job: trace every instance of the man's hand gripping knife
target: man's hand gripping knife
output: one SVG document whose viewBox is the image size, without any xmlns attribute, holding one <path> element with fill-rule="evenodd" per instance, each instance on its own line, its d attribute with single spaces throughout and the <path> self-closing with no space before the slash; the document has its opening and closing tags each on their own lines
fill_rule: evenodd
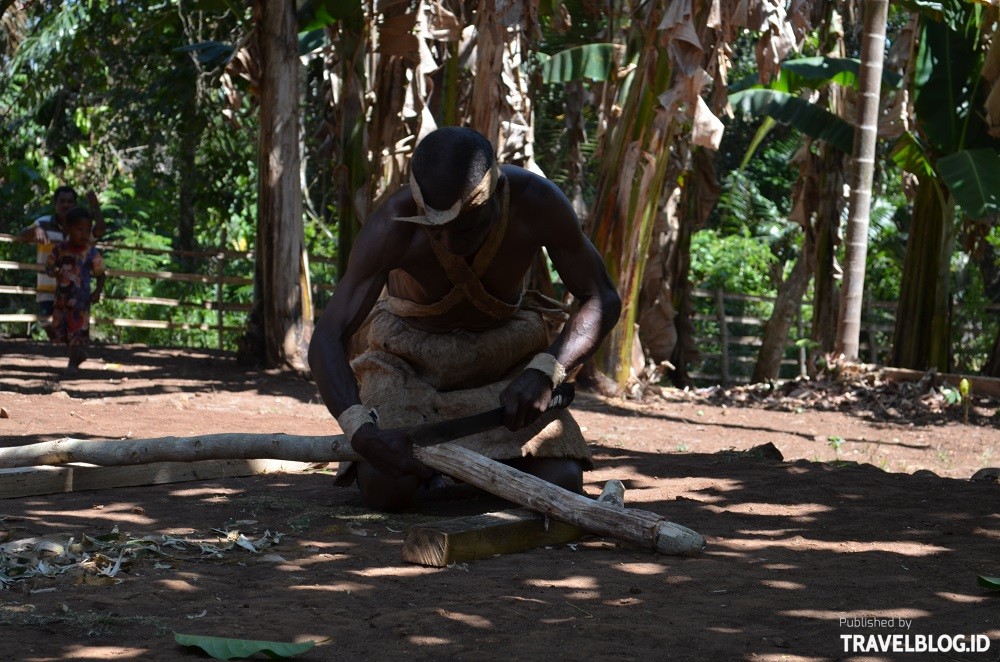
<svg viewBox="0 0 1000 662">
<path fill-rule="evenodd" d="M 426 481 L 435 472 L 413 458 L 413 446 L 433 445 L 494 429 L 503 425 L 512 430 L 517 430 L 533 422 L 547 410 L 566 407 L 573 401 L 574 393 L 573 384 L 563 384 L 566 374 L 565 370 L 552 355 L 542 353 L 533 358 L 521 375 L 508 385 L 501 397 L 502 406 L 496 409 L 453 420 L 426 424 L 410 429 L 379 429 L 376 411 L 357 404 L 345 409 L 338 418 L 338 422 L 354 449 L 382 473 L 395 478 L 415 474 Z"/>
</svg>

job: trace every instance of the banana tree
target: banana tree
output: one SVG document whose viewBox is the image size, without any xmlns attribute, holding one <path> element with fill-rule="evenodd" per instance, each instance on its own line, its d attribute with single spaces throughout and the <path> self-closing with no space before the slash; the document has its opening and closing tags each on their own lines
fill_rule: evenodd
<svg viewBox="0 0 1000 662">
<path fill-rule="evenodd" d="M 894 338 L 893 364 L 901 367 L 923 369 L 934 367 L 946 371 L 950 366 L 950 263 L 963 216 L 974 222 L 986 222 L 1000 211 L 1000 141 L 991 136 L 982 111 L 989 91 L 982 77 L 986 54 L 982 31 L 996 21 L 996 11 L 958 0 L 947 0 L 932 7 L 916 2 L 921 11 L 913 78 L 916 130 L 898 143 L 894 157 L 905 169 L 917 175 L 919 182 L 913 209 Z"/>
</svg>

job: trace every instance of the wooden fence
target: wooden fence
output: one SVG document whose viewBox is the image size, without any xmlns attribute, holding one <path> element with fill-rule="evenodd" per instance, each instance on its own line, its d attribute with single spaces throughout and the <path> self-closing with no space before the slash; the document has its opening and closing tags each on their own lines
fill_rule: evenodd
<svg viewBox="0 0 1000 662">
<path fill-rule="evenodd" d="M 91 325 L 116 327 L 211 333 L 215 336 L 218 349 L 234 345 L 236 337 L 244 331 L 246 318 L 253 306 L 233 295 L 232 288 L 251 286 L 253 253 L 223 249 L 192 251 L 170 250 L 98 242 L 98 247 L 106 257 L 114 251 L 129 251 L 141 254 L 168 255 L 178 262 L 203 263 L 205 273 L 191 273 L 179 271 L 107 269 L 108 278 L 157 280 L 203 286 L 201 291 L 177 298 L 138 296 L 106 296 L 103 300 L 151 307 L 189 311 L 195 309 L 214 312 L 214 321 L 197 323 L 161 318 L 172 316 L 167 314 L 150 319 L 101 316 L 99 303 L 91 317 Z M 30 325 L 41 320 L 35 312 L 7 312 L 12 309 L 34 310 L 37 290 L 33 285 L 9 284 L 10 280 L 26 280 L 24 274 L 43 272 L 43 266 L 35 263 L 0 259 L 0 272 L 15 275 L 0 277 L 0 295 L 7 295 L 0 302 L 0 324 L 25 324 L 26 333 L 30 331 Z M 310 274 L 310 284 L 314 302 L 328 297 L 334 285 Z M 248 266 L 247 273 L 235 275 L 226 267 L 235 261 L 244 261 Z M 309 256 L 310 266 L 336 263 L 333 258 Z M 0 244 L 14 244 L 14 235 L 0 234 Z M 235 323 L 226 324 L 226 313 L 237 319 Z M 35 246 L 30 243 L 24 251 L 34 253 Z M 204 296 L 204 285 L 211 289 L 211 296 Z M 322 305 L 313 305 L 317 315 L 322 311 Z M 11 301 L 11 297 L 24 298 L 16 304 Z"/>
<path fill-rule="evenodd" d="M 701 383 L 738 384 L 749 382 L 774 301 L 773 297 L 754 296 L 717 290 L 693 289 L 692 294 L 696 311 L 693 317 L 698 334 L 701 361 L 689 370 L 690 377 Z M 884 365 L 889 362 L 893 335 L 895 328 L 896 302 L 880 302 L 865 298 L 859 352 L 861 360 Z M 795 340 L 810 337 L 812 305 L 805 301 L 799 306 L 781 364 L 781 378 L 792 378 L 806 374 L 809 349 Z M 991 342 L 997 331 L 996 322 L 1000 317 L 1000 305 L 993 304 L 986 307 L 983 313 L 991 322 L 956 319 L 953 334 L 953 347 L 962 348 L 969 344 L 960 342 L 987 334 L 986 340 Z M 989 342 L 985 350 L 961 349 L 967 354 L 975 352 L 978 356 L 962 356 L 963 361 L 981 363 L 987 359 Z"/>
<path fill-rule="evenodd" d="M 109 296 L 107 300 L 140 306 L 137 310 L 167 309 L 168 313 L 147 318 L 102 316 L 99 303 L 91 320 L 93 326 L 165 330 L 213 335 L 218 348 L 232 348 L 243 331 L 251 306 L 245 292 L 242 298 L 236 290 L 252 285 L 253 253 L 227 250 L 180 251 L 108 244 L 97 244 L 106 255 L 117 251 L 169 255 L 178 264 L 203 262 L 203 272 L 109 269 L 108 278 L 164 280 L 201 287 L 189 296 L 167 297 L 131 296 Z M 748 382 L 775 299 L 716 290 L 695 289 L 692 293 L 696 311 L 693 319 L 697 330 L 702 361 L 689 367 L 691 376 L 700 383 L 738 384 Z M 24 284 L 43 268 L 33 262 L 0 259 L 0 324 L 25 324 L 25 330 L 40 319 L 32 312 L 20 312 L 35 309 L 35 287 Z M 894 326 L 896 302 L 866 302 L 862 324 L 861 352 L 863 359 L 876 363 L 886 363 Z M 811 306 L 806 301 L 799 308 L 782 363 L 782 379 L 806 374 L 807 348 L 796 345 L 795 338 L 806 338 L 811 324 Z M 310 255 L 310 282 L 315 314 L 319 315 L 334 286 L 328 265 L 335 264 L 335 259 Z M 170 309 L 185 312 L 203 310 L 213 313 L 208 321 L 190 322 L 191 315 L 177 315 L 180 319 L 171 319 Z M 995 329 L 977 329 L 967 325 L 958 329 L 956 338 L 969 337 L 984 332 L 995 333 Z M 993 305 L 986 310 L 995 320 L 1000 318 L 1000 306 Z M 0 246 L 14 242 L 14 236 L 0 234 Z M 25 254 L 34 252 L 34 245 L 21 247 Z"/>
</svg>

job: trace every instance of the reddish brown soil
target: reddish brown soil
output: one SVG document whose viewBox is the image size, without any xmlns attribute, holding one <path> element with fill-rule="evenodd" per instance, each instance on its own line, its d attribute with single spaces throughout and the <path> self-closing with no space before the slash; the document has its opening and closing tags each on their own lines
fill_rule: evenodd
<svg viewBox="0 0 1000 662">
<path fill-rule="evenodd" d="M 319 640 L 319 646 L 297 659 L 618 659 L 743 660 L 930 659 L 997 660 L 1000 653 L 1000 593 L 977 586 L 977 575 L 1000 576 L 1000 484 L 968 479 L 977 469 L 1000 466 L 1000 434 L 990 402 L 981 402 L 968 426 L 953 410 L 882 420 L 868 411 L 818 411 L 808 400 L 709 400 L 673 392 L 642 404 L 582 395 L 573 407 L 595 453 L 597 469 L 587 474 L 586 491 L 595 496 L 609 478 L 624 481 L 628 505 L 662 514 L 706 535 L 708 547 L 698 558 L 659 556 L 598 538 L 439 569 L 401 563 L 400 546 L 411 524 L 496 506 L 488 499 L 457 490 L 454 503 L 428 499 L 402 514 L 385 516 L 362 509 L 355 490 L 334 488 L 329 473 L 283 474 L 0 500 L 0 543 L 37 536 L 120 534 L 218 540 L 212 529 L 240 528 L 249 538 L 280 531 L 285 536 L 264 555 L 234 550 L 216 559 L 138 559 L 113 586 L 74 583 L 71 574 L 16 582 L 0 594 L 0 660 L 110 659 L 175 660 L 205 658 L 174 643 L 172 632 L 279 641 Z M 271 372 L 241 370 L 232 360 L 213 353 L 104 346 L 74 379 L 58 377 L 65 360 L 57 347 L 5 340 L 0 358 L 0 404 L 10 417 L 0 419 L 0 445 L 20 445 L 59 437 L 136 438 L 216 432 L 336 433 L 337 429 L 309 381 Z M 989 635 L 993 645 L 987 653 L 845 653 L 841 635 Z M 742 451 L 770 442 L 785 456 L 783 462 Z M 870 627 L 840 620 L 860 617 L 896 620 Z"/>
</svg>

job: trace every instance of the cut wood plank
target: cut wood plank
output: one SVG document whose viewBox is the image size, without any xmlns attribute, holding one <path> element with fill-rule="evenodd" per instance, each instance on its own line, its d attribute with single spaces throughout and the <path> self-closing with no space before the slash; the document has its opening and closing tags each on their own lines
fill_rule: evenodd
<svg viewBox="0 0 1000 662">
<path fill-rule="evenodd" d="M 571 542 L 581 537 L 585 533 L 577 527 L 552 519 L 547 522 L 545 517 L 528 509 L 522 508 L 451 519 L 443 522 L 411 527 L 406 536 L 401 554 L 404 561 L 428 566 L 441 567 L 467 561 L 490 558 L 497 555 L 520 552 L 543 546 Z"/>
<path fill-rule="evenodd" d="M 545 521 L 544 517 L 528 509 L 522 508 L 453 519 L 443 523 L 414 526 L 408 531 L 402 551 L 402 560 L 435 567 L 443 567 L 456 563 L 487 558 L 503 554 L 525 551 L 542 546 L 572 542 L 586 534 L 582 529 L 556 520 Z M 613 478 L 607 482 L 597 501 L 624 510 L 624 484 Z"/>
<path fill-rule="evenodd" d="M 42 466 L 0 470 L 0 498 L 14 498 L 80 491 L 162 484 L 199 480 L 205 480 L 270 473 L 301 471 L 311 466 L 310 463 L 279 460 L 250 460 L 228 459 L 191 462 L 163 462 L 129 466 L 103 467 L 80 463 L 68 464 L 60 466 Z"/>
</svg>

